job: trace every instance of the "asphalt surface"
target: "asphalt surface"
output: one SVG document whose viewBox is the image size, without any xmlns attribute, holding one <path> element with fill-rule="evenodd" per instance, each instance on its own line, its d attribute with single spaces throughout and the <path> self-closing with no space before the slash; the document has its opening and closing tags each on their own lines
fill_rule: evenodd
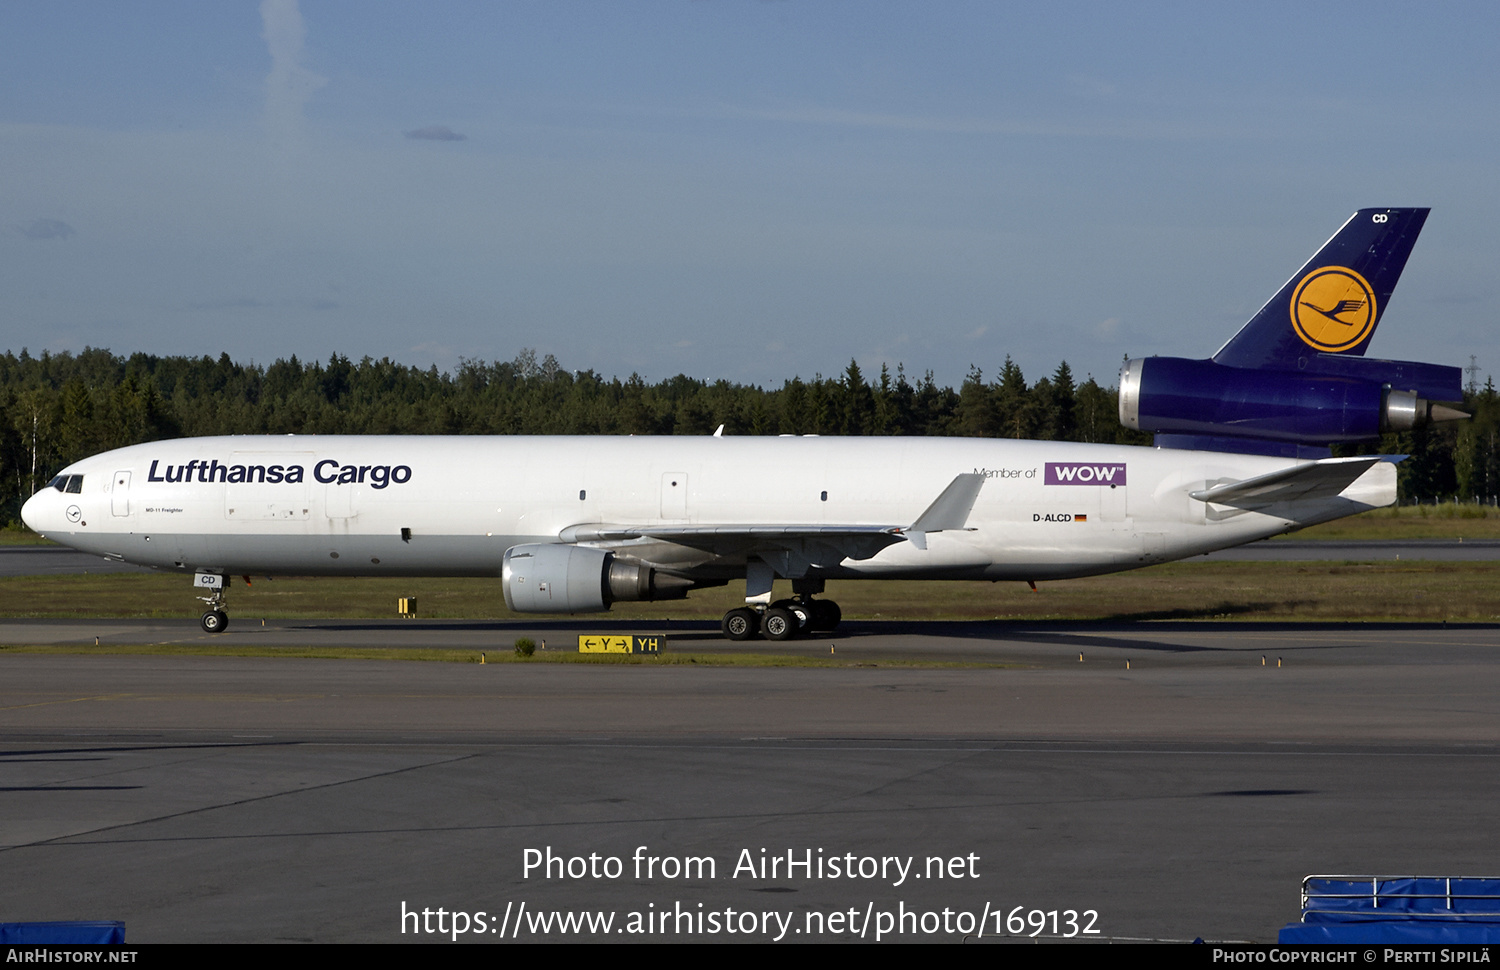
<svg viewBox="0 0 1500 970">
<path fill-rule="evenodd" d="M 990 941 L 1012 911 L 1068 934 L 1070 916 L 1095 939 L 1270 940 L 1296 913 L 1300 878 L 1313 872 L 1483 875 L 1500 870 L 1491 827 L 1500 785 L 1500 626 L 1140 623 L 1128 625 L 861 624 L 796 649 L 837 657 L 836 668 L 438 663 L 0 653 L 0 910 L 9 919 L 124 919 L 129 941 L 449 941 L 454 910 L 486 928 L 460 939 L 744 940 L 774 938 L 787 918 L 786 940 L 873 939 L 884 918 L 903 940 Z M 520 624 L 285 621 L 230 631 L 239 642 L 481 647 L 510 642 Z M 192 622 L 3 621 L 0 643 L 207 640 Z M 532 920 L 585 911 L 614 920 L 608 932 L 544 930 Z M 668 650 L 729 649 L 703 623 L 668 630 Z M 896 657 L 967 660 L 992 666 L 927 669 L 890 665 Z M 598 625 L 541 626 L 552 650 Z M 867 869 L 851 879 L 830 872 L 832 858 Z M 787 854 L 816 866 L 787 871 Z"/>
<path fill-rule="evenodd" d="M 1043 921 L 1043 938 L 1264 940 L 1296 915 L 1298 881 L 1312 872 L 1470 874 L 1500 871 L 1487 834 L 1500 781 L 1500 627 L 1384 624 L 1015 624 L 984 622 L 846 623 L 835 637 L 729 645 L 710 622 L 261 621 L 235 615 L 229 633 L 212 638 L 190 620 L 0 620 L 0 644 L 184 644 L 453 648 L 497 658 L 522 634 L 570 651 L 581 633 L 664 634 L 669 653 L 776 652 L 822 657 L 837 668 L 652 667 L 0 654 L 0 909 L 7 919 L 124 919 L 129 941 L 451 941 L 456 910 L 471 940 L 870 940 L 894 922 L 886 940 L 1020 941 Z M 1319 543 L 1277 540 L 1202 557 L 1244 560 L 1500 559 L 1500 542 Z M 53 547 L 0 547 L 0 576 L 139 570 Z M 535 920 L 582 912 L 613 920 L 608 930 L 541 928 Z M 886 865 L 888 876 L 833 878 L 827 860 Z M 687 857 L 713 860 L 714 872 L 661 873 Z M 787 855 L 825 863 L 821 873 L 786 868 Z M 908 660 L 984 665 L 961 669 L 911 669 Z M 620 876 L 579 871 L 616 861 Z"/>
</svg>

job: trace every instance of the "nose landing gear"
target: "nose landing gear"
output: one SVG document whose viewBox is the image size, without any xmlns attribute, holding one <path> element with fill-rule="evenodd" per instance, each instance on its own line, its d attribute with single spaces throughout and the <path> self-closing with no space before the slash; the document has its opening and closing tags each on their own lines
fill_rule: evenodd
<svg viewBox="0 0 1500 970">
<path fill-rule="evenodd" d="M 213 573 L 197 572 L 194 578 L 194 588 L 209 590 L 209 595 L 197 597 L 210 608 L 200 617 L 200 626 L 205 632 L 213 634 L 224 632 L 227 628 L 229 619 L 223 608 L 225 604 L 225 592 L 229 584 L 229 576 Z"/>
</svg>

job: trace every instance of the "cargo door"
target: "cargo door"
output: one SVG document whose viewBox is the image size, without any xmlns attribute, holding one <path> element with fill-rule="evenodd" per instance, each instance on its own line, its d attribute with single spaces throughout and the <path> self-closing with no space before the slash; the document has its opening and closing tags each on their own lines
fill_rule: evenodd
<svg viewBox="0 0 1500 970">
<path fill-rule="evenodd" d="M 254 522 L 273 521 L 305 521 L 309 518 L 310 494 L 308 483 L 304 480 L 305 467 L 311 460 L 313 453 L 233 452 L 225 492 L 225 514 L 228 519 Z"/>
<path fill-rule="evenodd" d="M 121 517 L 130 515 L 129 493 L 131 474 L 131 470 L 122 470 L 114 473 L 111 491 L 111 509 L 114 516 Z"/>
</svg>

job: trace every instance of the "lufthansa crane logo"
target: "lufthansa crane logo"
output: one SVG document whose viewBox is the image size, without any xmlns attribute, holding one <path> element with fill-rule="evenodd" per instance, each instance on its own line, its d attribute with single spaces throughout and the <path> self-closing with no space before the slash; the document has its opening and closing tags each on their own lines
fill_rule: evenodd
<svg viewBox="0 0 1500 970">
<path fill-rule="evenodd" d="M 1332 353 L 1342 352 L 1356 346 L 1372 332 L 1377 315 L 1376 299 L 1369 284 L 1359 273 L 1345 267 L 1325 266 L 1308 274 L 1297 286 L 1291 300 L 1290 313 L 1292 324 L 1303 341 L 1317 350 Z"/>
</svg>

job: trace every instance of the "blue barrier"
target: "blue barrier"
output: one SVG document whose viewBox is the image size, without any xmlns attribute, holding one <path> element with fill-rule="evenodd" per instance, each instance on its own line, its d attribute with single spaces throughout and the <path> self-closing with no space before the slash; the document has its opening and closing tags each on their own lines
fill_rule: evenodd
<svg viewBox="0 0 1500 970">
<path fill-rule="evenodd" d="M 1358 876 L 1309 876 L 1302 881 L 1302 921 L 1284 927 L 1278 935 L 1278 943 L 1500 943 L 1500 878 L 1484 877 Z"/>
<path fill-rule="evenodd" d="M 0 923 L 0 945 L 96 945 L 123 944 L 125 940 L 125 923 L 118 921 L 72 921 L 59 922 Z"/>
</svg>

